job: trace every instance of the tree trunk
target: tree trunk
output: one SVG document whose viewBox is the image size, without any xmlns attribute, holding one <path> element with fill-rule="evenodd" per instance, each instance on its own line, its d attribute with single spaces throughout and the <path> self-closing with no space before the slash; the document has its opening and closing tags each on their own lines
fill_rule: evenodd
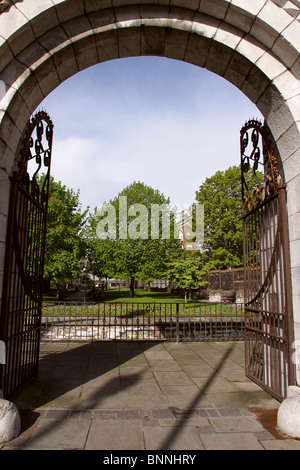
<svg viewBox="0 0 300 470">
<path fill-rule="evenodd" d="M 56 284 L 57 291 L 56 296 L 58 300 L 63 300 L 64 298 L 64 293 L 60 285 L 58 284 Z"/>
<path fill-rule="evenodd" d="M 130 287 L 131 297 L 134 297 L 134 277 L 131 277 L 130 283 Z"/>
</svg>

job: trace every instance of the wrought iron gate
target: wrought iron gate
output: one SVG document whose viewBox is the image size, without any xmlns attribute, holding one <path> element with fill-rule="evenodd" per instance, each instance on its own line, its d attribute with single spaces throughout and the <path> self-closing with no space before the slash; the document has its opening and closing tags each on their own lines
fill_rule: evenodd
<svg viewBox="0 0 300 470">
<path fill-rule="evenodd" d="M 287 396 L 287 386 L 295 383 L 295 375 L 294 366 L 291 360 L 291 345 L 293 340 L 292 317 L 292 299 L 290 273 L 289 248 L 286 206 L 286 190 L 282 173 L 277 160 L 274 146 L 267 128 L 257 121 L 250 121 L 241 129 L 241 163 L 244 237 L 245 315 L 245 347 L 246 375 L 275 397 L 281 401 Z M 246 182 L 245 175 L 252 169 L 257 184 L 255 188 L 249 187 Z M 259 177 L 259 169 L 264 174 L 264 182 Z"/>
<path fill-rule="evenodd" d="M 0 338 L 6 345 L 6 363 L 2 368 L 0 376 L 0 387 L 3 391 L 4 397 L 10 398 L 31 379 L 36 376 L 38 364 L 42 299 L 42 292 L 45 238 L 48 197 L 49 176 L 51 157 L 53 126 L 49 116 L 43 110 L 34 116 L 27 126 L 24 139 L 21 145 L 19 167 L 14 173 L 11 179 L 11 191 L 7 235 L 3 289 L 2 308 L 0 322 Z M 43 169 L 45 174 L 37 181 Z"/>
</svg>

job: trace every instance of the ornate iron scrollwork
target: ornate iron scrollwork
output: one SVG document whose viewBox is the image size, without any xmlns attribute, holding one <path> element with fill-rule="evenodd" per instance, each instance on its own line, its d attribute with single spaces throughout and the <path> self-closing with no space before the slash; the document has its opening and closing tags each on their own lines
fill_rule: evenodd
<svg viewBox="0 0 300 470">
<path fill-rule="evenodd" d="M 279 181 L 279 171 L 277 167 L 278 161 L 267 130 L 265 126 L 260 122 L 255 120 L 249 120 L 241 130 L 241 163 L 242 185 L 242 190 L 243 208 L 244 214 L 256 208 L 256 207 L 278 191 Z M 255 190 L 248 187 L 245 177 L 245 173 L 248 173 L 251 168 L 257 183 Z M 264 182 L 262 183 L 257 174 L 260 168 L 264 175 Z"/>
<path fill-rule="evenodd" d="M 15 172 L 14 177 L 18 179 L 20 184 L 21 184 L 38 199 L 41 204 L 46 202 L 48 190 L 48 184 L 50 173 L 50 166 L 52 149 L 53 127 L 53 123 L 48 114 L 44 111 L 40 111 L 32 117 L 25 131 L 25 136 L 22 142 L 20 154 L 20 159 L 18 163 L 19 170 L 17 174 Z M 42 187 L 39 187 L 37 180 L 42 167 L 44 167 L 45 175 Z M 36 167 L 30 177 L 28 172 L 28 163 L 35 161 Z"/>
</svg>

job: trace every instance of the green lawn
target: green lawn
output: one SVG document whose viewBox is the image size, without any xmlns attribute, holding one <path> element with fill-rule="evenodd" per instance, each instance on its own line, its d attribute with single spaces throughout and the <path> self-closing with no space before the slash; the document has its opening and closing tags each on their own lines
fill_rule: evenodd
<svg viewBox="0 0 300 470">
<path fill-rule="evenodd" d="M 123 302 L 130 303 L 135 302 L 150 303 L 154 302 L 163 303 L 170 303 L 174 302 L 179 303 L 184 303 L 184 298 L 173 295 L 167 292 L 152 292 L 142 289 L 135 289 L 135 296 L 131 297 L 129 288 L 124 288 L 120 290 L 114 289 L 105 290 L 101 296 L 100 300 L 94 300 L 92 296 L 90 295 L 87 296 L 87 302 L 108 303 L 118 303 Z M 51 301 L 55 302 L 59 299 L 56 298 L 56 290 L 53 289 L 43 295 L 43 301 L 47 302 Z M 73 291 L 66 291 L 64 297 L 64 301 L 75 300 L 76 298 L 76 293 Z M 190 301 L 194 303 L 198 301 Z"/>
<path fill-rule="evenodd" d="M 136 289 L 134 298 L 130 296 L 130 289 L 121 289 L 120 291 L 116 290 L 110 290 L 104 291 L 103 295 L 100 302 L 118 303 L 122 302 L 129 303 L 134 303 L 138 302 L 145 303 L 150 303 L 154 302 L 161 303 L 184 303 L 184 298 L 173 295 L 167 292 L 153 292 L 142 289 Z M 195 301 L 192 302 L 195 303 Z"/>
<path fill-rule="evenodd" d="M 179 316 L 191 315 L 204 316 L 229 315 L 239 315 L 243 313 L 243 308 L 239 306 L 235 305 L 215 304 L 205 303 L 193 300 L 189 301 L 185 304 L 184 299 L 166 292 L 149 292 L 142 289 L 136 289 L 134 298 L 130 297 L 130 289 L 124 289 L 120 290 L 106 290 L 99 301 L 95 302 L 89 297 L 84 306 L 80 301 L 76 306 L 76 302 L 70 303 L 66 297 L 66 302 L 58 302 L 54 298 L 55 306 L 50 303 L 46 306 L 47 300 L 50 298 L 45 299 L 43 311 L 43 315 L 76 316 L 109 315 L 114 316 L 151 315 L 149 316 L 165 314 L 166 315 L 176 316 L 176 304 L 179 304 Z"/>
</svg>

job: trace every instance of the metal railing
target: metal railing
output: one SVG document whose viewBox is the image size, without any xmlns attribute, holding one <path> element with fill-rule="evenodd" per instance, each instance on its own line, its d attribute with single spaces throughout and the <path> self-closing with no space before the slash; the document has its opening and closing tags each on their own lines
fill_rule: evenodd
<svg viewBox="0 0 300 470">
<path fill-rule="evenodd" d="M 71 302 L 43 302 L 41 333 L 41 341 L 104 341 L 121 340 L 132 341 L 136 340 L 171 341 L 211 341 L 244 340 L 244 320 L 242 304 L 208 304 L 158 303 L 93 303 Z"/>
</svg>

